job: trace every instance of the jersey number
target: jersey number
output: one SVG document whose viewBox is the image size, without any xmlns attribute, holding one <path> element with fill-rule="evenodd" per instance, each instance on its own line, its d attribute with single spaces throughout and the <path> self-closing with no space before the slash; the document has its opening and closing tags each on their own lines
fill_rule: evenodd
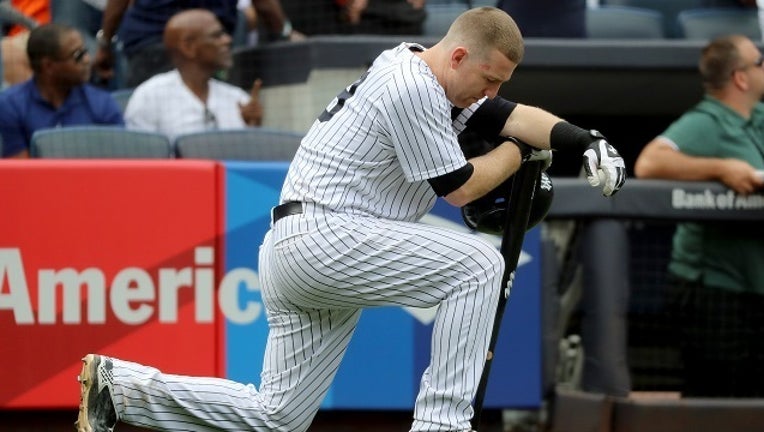
<svg viewBox="0 0 764 432">
<path fill-rule="evenodd" d="M 334 98 L 327 108 L 326 108 L 317 119 L 321 122 L 325 122 L 331 119 L 345 104 L 348 99 L 354 95 L 359 85 L 365 80 L 369 73 L 367 70 L 364 74 Z"/>
</svg>

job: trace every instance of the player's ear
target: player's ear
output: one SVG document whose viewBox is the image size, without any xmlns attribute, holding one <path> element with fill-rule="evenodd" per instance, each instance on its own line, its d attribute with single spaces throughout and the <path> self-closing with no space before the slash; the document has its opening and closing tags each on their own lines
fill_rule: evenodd
<svg viewBox="0 0 764 432">
<path fill-rule="evenodd" d="M 451 55 L 450 61 L 451 65 L 451 68 L 455 69 L 465 61 L 467 56 L 468 52 L 466 48 L 462 46 L 458 46 L 452 50 Z"/>
</svg>

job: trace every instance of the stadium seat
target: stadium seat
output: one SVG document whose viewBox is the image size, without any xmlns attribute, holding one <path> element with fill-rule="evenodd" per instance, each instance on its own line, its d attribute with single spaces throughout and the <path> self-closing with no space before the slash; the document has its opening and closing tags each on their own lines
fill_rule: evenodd
<svg viewBox="0 0 764 432">
<path fill-rule="evenodd" d="M 756 41 L 761 41 L 762 37 L 757 9 L 723 8 L 699 8 L 680 12 L 677 18 L 683 37 L 687 39 L 712 39 L 718 36 L 730 34 L 742 34 Z"/>
<path fill-rule="evenodd" d="M 497 7 L 498 0 L 472 0 L 471 3 L 472 7 L 484 7 L 488 6 L 493 7 Z"/>
<path fill-rule="evenodd" d="M 111 94 L 120 107 L 124 114 L 129 99 L 132 94 L 134 89 L 130 88 L 125 89 L 121 89 L 112 91 Z"/>
<path fill-rule="evenodd" d="M 588 38 L 593 39 L 661 39 L 665 38 L 664 18 L 662 13 L 649 9 L 624 6 L 602 6 L 595 8 L 588 8 L 586 14 L 586 25 Z"/>
<path fill-rule="evenodd" d="M 664 20 L 664 32 L 667 38 L 677 38 L 681 37 L 680 30 L 676 20 L 680 11 L 688 9 L 703 7 L 708 7 L 711 1 L 737 1 L 735 0 L 601 0 L 599 4 L 607 6 L 622 6 L 635 7 L 649 9 L 662 13 Z"/>
<path fill-rule="evenodd" d="M 427 2 L 425 5 L 427 15 L 423 25 L 423 36 L 441 37 L 445 35 L 455 18 L 468 9 L 466 2 L 446 3 L 433 3 Z"/>
<path fill-rule="evenodd" d="M 176 138 L 174 145 L 177 157 L 187 159 L 244 160 L 275 161 L 288 161 L 292 159 L 300 144 L 303 135 L 295 132 L 256 127 L 252 128 L 210 131 L 199 132 L 181 135 Z"/>
<path fill-rule="evenodd" d="M 31 154 L 32 158 L 95 159 L 109 159 L 113 158 L 122 159 L 155 159 L 172 158 L 173 154 L 171 142 L 168 137 L 163 134 L 143 131 L 128 130 L 121 127 L 109 126 L 77 126 L 46 129 L 37 131 L 33 134 L 31 142 Z"/>
</svg>

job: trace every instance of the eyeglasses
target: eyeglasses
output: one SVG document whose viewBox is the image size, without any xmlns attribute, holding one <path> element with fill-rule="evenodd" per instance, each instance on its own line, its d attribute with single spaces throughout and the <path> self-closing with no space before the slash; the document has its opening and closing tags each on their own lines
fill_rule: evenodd
<svg viewBox="0 0 764 432">
<path fill-rule="evenodd" d="M 66 57 L 62 59 L 59 59 L 59 61 L 64 61 L 73 60 L 77 63 L 79 63 L 83 62 L 84 57 L 88 54 L 88 51 L 86 47 L 80 47 L 74 51 Z"/>
<path fill-rule="evenodd" d="M 742 66 L 743 67 L 738 68 L 738 70 L 742 70 L 747 69 L 751 67 L 756 67 L 761 68 L 764 63 L 764 56 L 760 56 L 754 63 Z"/>
</svg>

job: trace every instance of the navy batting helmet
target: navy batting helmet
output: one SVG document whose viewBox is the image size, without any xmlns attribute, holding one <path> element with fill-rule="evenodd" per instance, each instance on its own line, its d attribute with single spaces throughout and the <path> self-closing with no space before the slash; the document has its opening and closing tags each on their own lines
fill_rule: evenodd
<svg viewBox="0 0 764 432">
<path fill-rule="evenodd" d="M 505 192 L 512 177 L 504 183 L 484 196 L 462 207 L 461 211 L 464 222 L 470 228 L 480 232 L 499 235 L 503 233 L 504 225 L 506 218 L 505 213 L 507 206 Z M 538 180 L 533 194 L 527 229 L 531 229 L 545 218 L 551 206 L 554 194 L 552 180 L 543 170 Z"/>
</svg>

